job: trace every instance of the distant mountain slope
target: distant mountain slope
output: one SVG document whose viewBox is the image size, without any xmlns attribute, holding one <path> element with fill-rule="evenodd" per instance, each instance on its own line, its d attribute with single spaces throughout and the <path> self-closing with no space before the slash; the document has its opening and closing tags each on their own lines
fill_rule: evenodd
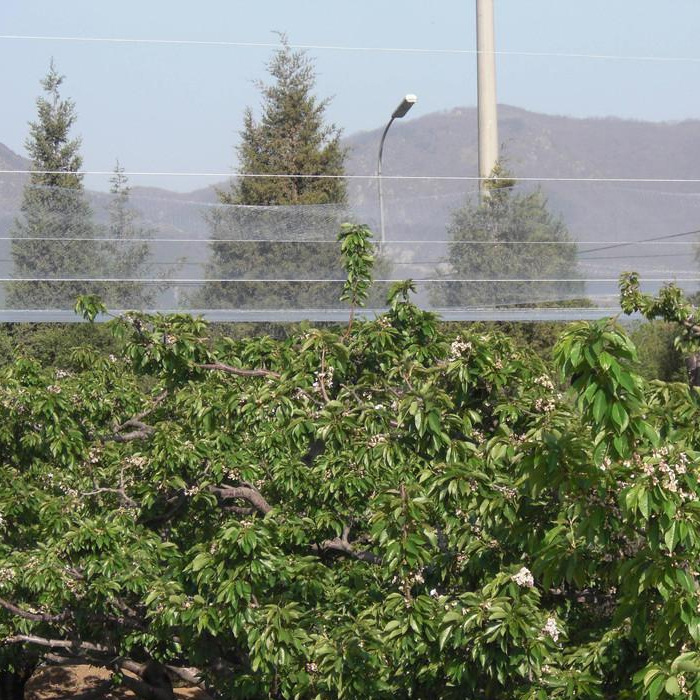
<svg viewBox="0 0 700 700">
<path fill-rule="evenodd" d="M 504 161 L 517 178 L 700 178 L 700 120 L 675 123 L 651 123 L 617 119 L 583 119 L 539 114 L 508 106 L 499 107 L 499 133 Z M 541 186 L 548 195 L 553 208 L 562 214 L 577 240 L 605 240 L 636 239 L 700 226 L 700 186 L 664 183 L 620 183 L 542 182 Z M 383 165 L 384 175 L 474 176 L 477 171 L 477 140 L 476 109 L 467 107 L 395 122 L 386 140 Z M 478 184 L 472 181 L 384 181 L 388 238 L 398 238 L 405 227 L 422 229 L 431 239 L 439 236 L 452 211 Z M 375 172 L 380 130 L 351 135 L 346 142 L 350 149 L 348 172 L 365 174 Z M 354 199 L 367 209 L 376 208 L 376 187 L 354 183 L 350 186 Z"/>
<path fill-rule="evenodd" d="M 700 178 L 700 120 L 671 123 L 648 123 L 613 118 L 583 119 L 539 114 L 504 105 L 499 108 L 499 124 L 504 160 L 517 178 Z M 437 259 L 445 253 L 444 241 L 451 212 L 479 189 L 476 180 L 412 179 L 421 176 L 475 176 L 477 169 L 476 109 L 462 108 L 397 121 L 386 138 L 383 173 L 387 176 L 400 175 L 410 179 L 384 181 L 387 240 L 430 240 L 429 246 L 407 246 L 405 260 Z M 561 214 L 574 237 L 580 242 L 634 240 L 700 229 L 700 186 L 695 184 L 630 182 L 541 182 L 553 210 Z M 214 186 L 183 194 L 157 188 L 134 187 L 132 203 L 142 214 L 144 224 L 163 237 L 207 238 L 206 211 L 217 200 Z M 381 129 L 349 135 L 344 142 L 348 149 L 347 172 L 352 175 L 374 175 Z M 378 229 L 377 180 L 350 179 L 348 188 L 353 217 Z M 164 243 L 156 247 L 160 267 L 167 267 L 176 259 L 188 261 L 183 270 L 199 275 L 209 247 L 200 243 L 171 245 Z M 0 174 L 0 235 L 6 235 L 20 206 L 24 177 Z M 688 244 L 663 253 L 655 264 L 660 277 L 669 269 L 669 276 L 681 267 L 695 268 L 694 249 Z M 29 162 L 0 143 L 0 169 L 27 169 Z M 94 210 L 105 210 L 106 194 L 92 193 Z M 645 254 L 661 251 L 659 247 L 643 249 Z M 534 181 L 520 184 L 527 189 L 538 185 Z"/>
</svg>

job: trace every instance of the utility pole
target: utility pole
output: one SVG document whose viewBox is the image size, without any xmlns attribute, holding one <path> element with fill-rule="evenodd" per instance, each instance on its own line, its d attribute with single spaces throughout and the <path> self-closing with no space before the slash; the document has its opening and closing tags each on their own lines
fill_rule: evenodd
<svg viewBox="0 0 700 700">
<path fill-rule="evenodd" d="M 486 178 L 490 177 L 498 161 L 498 137 L 494 24 L 494 0 L 476 0 L 477 26 L 477 78 L 478 100 L 478 162 L 481 198 L 489 195 Z"/>
</svg>

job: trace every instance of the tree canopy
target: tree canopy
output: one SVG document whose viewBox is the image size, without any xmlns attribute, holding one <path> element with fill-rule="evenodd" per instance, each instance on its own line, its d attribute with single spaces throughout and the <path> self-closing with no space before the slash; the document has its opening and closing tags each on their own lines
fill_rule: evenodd
<svg viewBox="0 0 700 700">
<path fill-rule="evenodd" d="M 635 348 L 614 320 L 574 324 L 561 336 L 551 368 L 498 333 L 442 330 L 437 318 L 410 303 L 411 281 L 395 286 L 387 314 L 334 331 L 305 327 L 280 342 L 265 337 L 211 342 L 205 321 L 182 315 L 129 314 L 110 322 L 125 348 L 119 357 L 76 349 L 72 373 L 24 360 L 2 370 L 0 440 L 0 670 L 17 674 L 41 660 L 104 665 L 143 697 L 166 699 L 168 692 L 128 673 L 156 659 L 181 682 L 203 685 L 217 698 L 483 698 L 503 700 L 700 697 L 700 622 L 697 563 L 700 553 L 698 393 L 686 385 L 644 381 L 635 370 Z M 355 305 L 367 297 L 369 231 L 347 226 L 341 234 L 348 276 L 344 295 Z M 90 318 L 103 307 L 88 297 L 78 305 Z"/>
</svg>

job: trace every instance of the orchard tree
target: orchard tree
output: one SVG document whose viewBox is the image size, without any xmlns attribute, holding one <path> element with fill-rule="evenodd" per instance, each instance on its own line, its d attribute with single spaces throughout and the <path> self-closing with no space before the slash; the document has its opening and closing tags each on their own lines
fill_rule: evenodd
<svg viewBox="0 0 700 700">
<path fill-rule="evenodd" d="M 77 118 L 74 101 L 60 97 L 60 88 L 65 78 L 58 73 L 52 60 L 48 73 L 41 83 L 45 94 L 37 100 L 37 121 L 31 122 L 26 147 L 32 161 L 32 172 L 23 194 L 21 213 L 12 230 L 12 256 L 16 281 L 6 284 L 7 304 L 9 308 L 71 308 L 77 295 L 100 292 L 101 288 L 87 282 L 37 281 L 61 278 L 100 277 L 104 271 L 104 259 L 100 244 L 96 241 L 91 209 L 85 195 L 81 173 L 80 139 L 71 137 L 70 132 Z"/>
<path fill-rule="evenodd" d="M 207 307 L 251 308 L 322 304 L 337 298 L 341 284 L 308 284 L 302 280 L 343 277 L 334 239 L 326 236 L 339 225 L 340 210 L 346 201 L 346 185 L 343 179 L 345 151 L 340 144 L 340 129 L 326 122 L 326 110 L 330 100 L 316 98 L 316 74 L 313 61 L 302 51 L 292 50 L 285 35 L 281 35 L 282 45 L 267 66 L 271 83 L 257 82 L 262 98 L 261 115 L 258 120 L 250 108 L 245 111 L 241 142 L 237 149 L 240 171 L 263 177 L 239 177 L 228 190 L 219 192 L 220 207 L 215 209 L 210 218 L 212 234 L 212 257 L 207 269 L 208 279 L 289 279 L 302 281 L 285 283 L 208 283 L 198 296 L 197 303 Z"/>
<path fill-rule="evenodd" d="M 434 285 L 432 295 L 434 302 L 446 306 L 494 305 L 532 305 L 551 304 L 583 295 L 583 284 L 577 281 L 576 246 L 569 234 L 563 221 L 549 210 L 547 200 L 540 189 L 529 192 L 515 192 L 516 183 L 502 165 L 497 165 L 493 172 L 494 179 L 488 182 L 487 195 L 476 202 L 468 201 L 464 207 L 454 212 L 448 231 L 448 271 L 443 282 Z M 541 282 L 531 283 L 523 280 L 545 280 L 549 279 L 571 281 Z M 478 280 L 499 280 L 494 283 Z M 450 280 L 471 280 L 465 282 Z"/>
<path fill-rule="evenodd" d="M 45 368 L 25 359 L 3 370 L 0 385 L 0 666 L 5 684 L 19 685 L 38 663 L 90 663 L 115 670 L 114 684 L 122 683 L 144 698 L 172 698 L 166 677 L 205 688 L 216 698 L 352 699 L 415 698 L 514 700 L 700 698 L 700 602 L 699 409 L 698 396 L 683 384 L 646 383 L 636 372 L 634 347 L 613 320 L 573 324 L 560 339 L 552 368 L 497 333 L 443 331 L 437 317 L 412 305 L 410 280 L 393 288 L 388 312 L 370 321 L 356 320 L 338 332 L 306 327 L 283 341 L 261 338 L 211 340 L 205 321 L 182 315 L 128 314 L 109 322 L 125 348 L 119 357 L 76 350 L 76 372 Z M 367 229 L 350 225 L 342 230 L 342 253 L 348 274 L 343 294 L 353 307 L 366 301 L 372 257 Z M 89 296 L 78 307 L 91 318 L 105 307 Z"/>
<path fill-rule="evenodd" d="M 642 314 L 648 320 L 660 319 L 675 324 L 678 330 L 675 340 L 675 347 L 684 354 L 688 380 L 692 387 L 700 386 L 700 316 L 697 309 L 686 297 L 681 289 L 674 283 L 665 285 L 657 296 L 641 293 L 639 274 L 634 272 L 622 273 L 620 278 L 621 298 L 621 307 L 625 313 L 630 314 L 637 312 Z"/>
</svg>

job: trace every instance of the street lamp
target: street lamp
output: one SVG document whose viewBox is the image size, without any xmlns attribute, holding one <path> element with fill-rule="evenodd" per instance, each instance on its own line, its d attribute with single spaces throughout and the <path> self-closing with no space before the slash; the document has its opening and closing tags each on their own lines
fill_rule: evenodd
<svg viewBox="0 0 700 700">
<path fill-rule="evenodd" d="M 382 247 L 385 242 L 384 210 L 383 203 L 382 180 L 382 159 L 384 143 L 386 137 L 389 129 L 395 119 L 404 117 L 411 108 L 417 101 L 416 95 L 412 94 L 407 94 L 392 114 L 390 119 L 385 128 L 381 138 L 378 155 L 377 175 L 380 215 L 380 239 Z"/>
</svg>

